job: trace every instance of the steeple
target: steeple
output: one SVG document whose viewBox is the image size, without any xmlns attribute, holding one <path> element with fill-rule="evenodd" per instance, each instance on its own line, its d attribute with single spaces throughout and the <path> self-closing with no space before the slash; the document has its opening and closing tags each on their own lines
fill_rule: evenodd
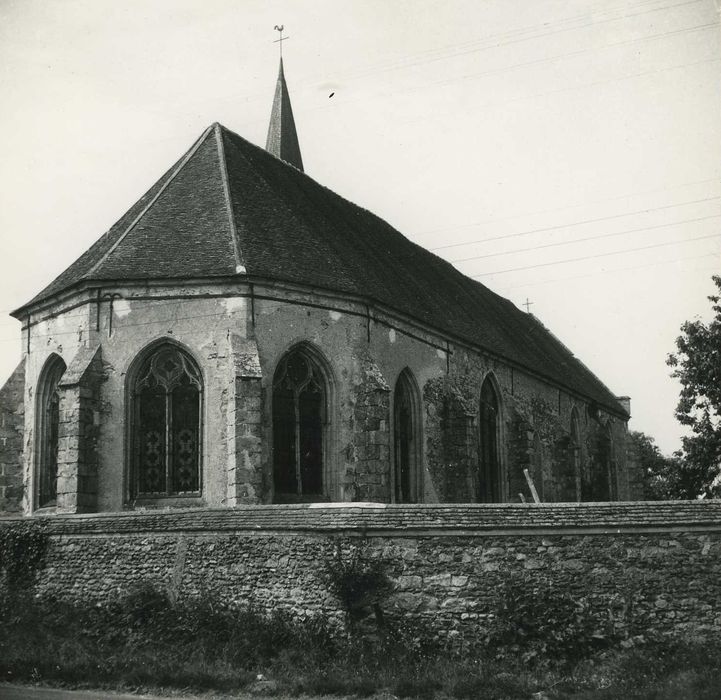
<svg viewBox="0 0 721 700">
<path fill-rule="evenodd" d="M 266 145 L 266 150 L 272 154 L 300 170 L 303 171 L 302 159 L 287 86 L 285 81 L 282 56 L 281 56 L 278 76 L 272 109 Z"/>
</svg>

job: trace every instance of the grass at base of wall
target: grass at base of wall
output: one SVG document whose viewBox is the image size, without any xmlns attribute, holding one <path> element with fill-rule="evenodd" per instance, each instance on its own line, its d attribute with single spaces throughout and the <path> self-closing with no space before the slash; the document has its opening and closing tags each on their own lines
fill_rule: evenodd
<svg viewBox="0 0 721 700">
<path fill-rule="evenodd" d="M 297 622 L 282 614 L 267 618 L 253 611 L 226 608 L 207 598 L 173 603 L 161 591 L 144 588 L 108 604 L 81 606 L 17 595 L 0 601 L 0 677 L 5 681 L 116 689 L 180 689 L 192 692 L 212 690 L 227 693 L 255 692 L 267 695 L 353 695 L 365 697 L 384 692 L 398 697 L 504 699 L 532 698 L 535 692 L 552 700 L 610 700 L 623 697 L 632 700 L 717 700 L 721 695 L 721 656 L 717 652 L 717 644 L 661 641 L 626 649 L 612 648 L 574 665 L 559 664 L 557 659 L 535 659 L 531 666 L 510 649 L 488 653 L 452 651 L 423 641 L 422 630 L 407 626 L 360 639 L 339 639 L 323 620 Z"/>
</svg>

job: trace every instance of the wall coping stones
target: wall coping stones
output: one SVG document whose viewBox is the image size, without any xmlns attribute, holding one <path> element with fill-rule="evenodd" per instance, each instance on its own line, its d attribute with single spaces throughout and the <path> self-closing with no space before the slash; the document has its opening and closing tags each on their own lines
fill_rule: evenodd
<svg viewBox="0 0 721 700">
<path fill-rule="evenodd" d="M 423 504 L 337 503 L 245 506 L 220 509 L 198 508 L 155 510 L 136 510 L 113 513 L 57 514 L 37 514 L 31 518 L 14 516 L 0 517 L 0 528 L 17 522 L 43 518 L 51 535 L 128 534 L 143 532 L 269 532 L 335 534 L 354 536 L 476 536 L 530 534 L 617 534 L 625 532 L 694 531 L 721 531 L 721 500 L 698 501 L 528 504 Z"/>
</svg>

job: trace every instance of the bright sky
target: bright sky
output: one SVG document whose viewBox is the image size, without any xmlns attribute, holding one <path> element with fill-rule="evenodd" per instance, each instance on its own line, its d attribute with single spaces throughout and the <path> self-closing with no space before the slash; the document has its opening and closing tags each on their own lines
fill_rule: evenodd
<svg viewBox="0 0 721 700">
<path fill-rule="evenodd" d="M 665 453 L 679 448 L 681 431 L 673 416 L 678 390 L 664 363 L 684 320 L 709 314 L 710 274 L 721 272 L 721 42 L 718 0 L 316 0 L 302 3 L 263 0 L 0 0 L 0 230 L 4 252 L 0 260 L 0 377 L 6 377 L 21 357 L 19 323 L 5 314 L 30 299 L 98 238 L 189 146 L 214 120 L 263 146 L 278 66 L 274 24 L 285 24 L 284 63 L 307 174 L 386 219 L 413 240 L 429 248 L 521 306 L 523 302 L 616 393 L 632 396 L 632 427 L 654 436 Z"/>
</svg>

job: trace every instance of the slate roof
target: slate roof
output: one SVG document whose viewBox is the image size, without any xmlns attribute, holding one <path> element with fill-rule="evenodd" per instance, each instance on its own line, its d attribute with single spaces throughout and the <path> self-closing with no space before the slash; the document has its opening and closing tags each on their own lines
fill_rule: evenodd
<svg viewBox="0 0 721 700">
<path fill-rule="evenodd" d="M 241 275 L 290 282 L 360 295 L 395 309 L 445 333 L 507 359 L 592 400 L 618 414 L 627 415 L 614 396 L 573 354 L 532 316 L 517 309 L 514 304 L 458 271 L 450 264 L 407 239 L 385 221 L 327 189 L 302 172 L 216 123 L 207 129 L 185 155 L 89 250 L 14 315 L 18 317 L 30 306 L 83 282 L 217 278 Z"/>
</svg>

